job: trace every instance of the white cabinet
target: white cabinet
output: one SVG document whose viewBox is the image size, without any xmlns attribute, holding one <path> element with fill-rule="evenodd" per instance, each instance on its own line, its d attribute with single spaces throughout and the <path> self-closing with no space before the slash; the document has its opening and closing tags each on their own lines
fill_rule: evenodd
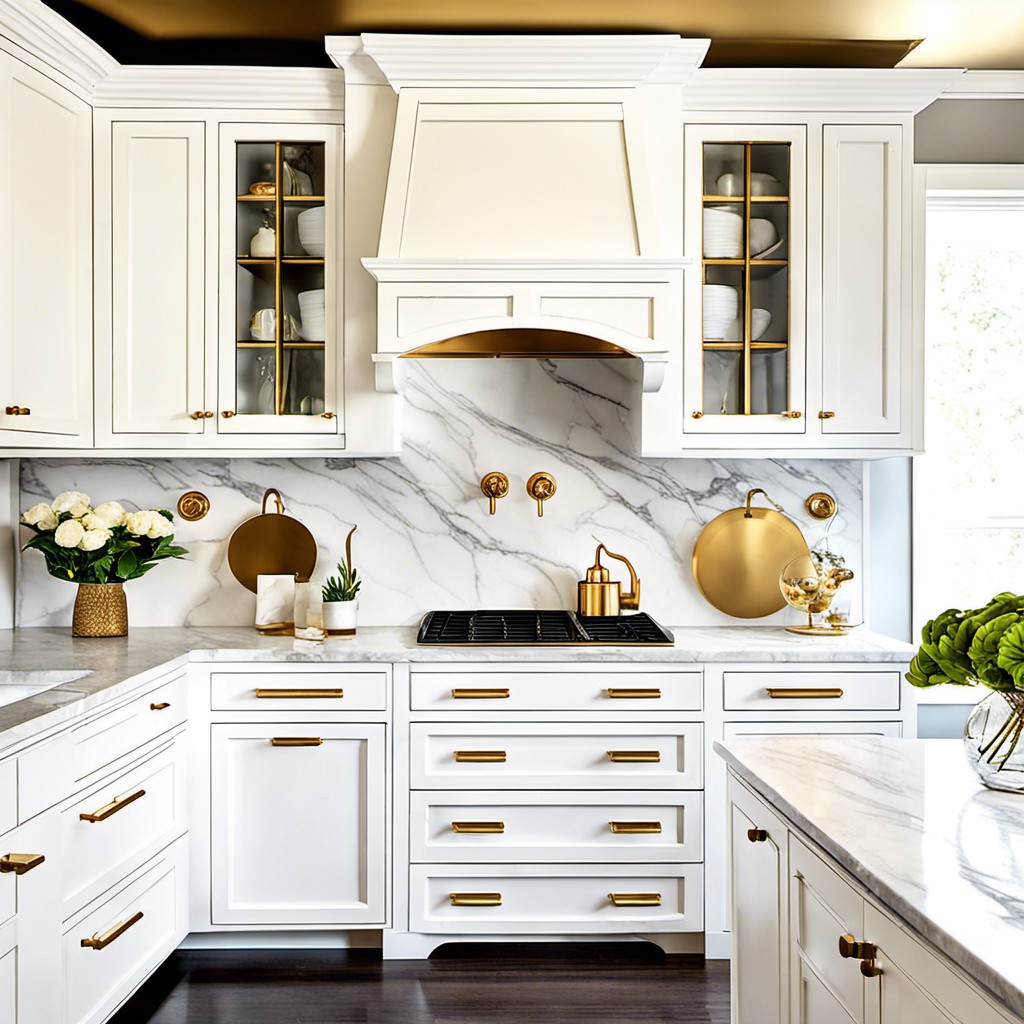
<svg viewBox="0 0 1024 1024">
<path fill-rule="evenodd" d="M 212 728 L 212 867 L 212 920 L 214 924 L 285 925 L 336 925 L 383 923 L 385 916 L 385 726 L 381 724 L 342 725 L 317 723 L 216 724 Z"/>
<path fill-rule="evenodd" d="M 216 425 L 207 415 L 205 329 L 205 124 L 201 121 L 140 121 L 116 113 L 103 119 L 96 145 L 110 148 L 97 163 L 97 345 L 97 434 L 98 444 L 155 448 L 170 443 L 187 446 L 196 435 L 216 434 Z"/>
<path fill-rule="evenodd" d="M 0 447 L 82 447 L 92 445 L 92 218 L 91 111 L 88 105 L 41 73 L 0 52 L 0 134 L 6 142 L 0 178 Z"/>
<path fill-rule="evenodd" d="M 823 130 L 822 265 L 822 373 L 820 409 L 811 411 L 820 421 L 823 441 L 839 446 L 907 447 L 910 442 L 912 383 L 909 306 L 902 300 L 912 255 L 904 213 L 903 197 L 908 177 L 904 167 L 901 125 L 825 125 Z"/>
</svg>

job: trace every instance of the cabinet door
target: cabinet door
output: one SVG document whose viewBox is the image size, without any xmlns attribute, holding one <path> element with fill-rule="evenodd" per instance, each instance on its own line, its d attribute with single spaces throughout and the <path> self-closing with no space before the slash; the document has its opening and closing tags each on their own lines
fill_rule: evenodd
<svg viewBox="0 0 1024 1024">
<path fill-rule="evenodd" d="M 216 924 L 287 925 L 318 924 L 344 925 L 378 923 L 384 921 L 385 815 L 385 725 L 260 724 L 212 726 L 212 920 Z"/>
<path fill-rule="evenodd" d="M 908 318 L 905 314 L 903 281 L 910 242 L 904 237 L 902 128 L 897 125 L 871 126 L 825 125 L 823 142 L 822 337 L 822 407 L 811 414 L 818 417 L 825 439 L 859 435 L 894 435 L 862 439 L 869 446 L 903 445 L 902 433 L 910 424 L 909 396 L 911 345 Z"/>
<path fill-rule="evenodd" d="M 783 1024 L 788 1021 L 787 964 L 786 826 L 765 805 L 734 780 L 730 778 L 729 789 L 730 802 L 732 921 L 732 1000 L 734 1024 Z"/>
<path fill-rule="evenodd" d="M 204 401 L 204 267 L 205 263 L 204 172 L 205 125 L 201 122 L 149 123 L 117 120 L 111 124 L 110 145 L 111 277 L 110 356 L 98 362 L 102 372 L 109 359 L 109 373 L 96 393 L 103 395 L 110 386 L 111 434 L 183 435 L 211 431 Z M 124 444 L 125 438 L 114 436 L 109 441 Z"/>
<path fill-rule="evenodd" d="M 0 417 L 1 444 L 22 447 L 42 445 L 83 446 L 92 443 L 92 247 L 91 111 L 88 105 L 38 72 L 11 57 L 0 55 L 0 134 L 7 143 L 0 178 Z"/>
<path fill-rule="evenodd" d="M 806 127 L 790 125 L 728 125 L 687 125 L 685 140 L 686 253 L 700 262 L 700 273 L 687 273 L 684 345 L 684 435 L 739 435 L 749 447 L 751 435 L 771 435 L 771 444 L 778 445 L 777 435 L 806 434 Z"/>
</svg>

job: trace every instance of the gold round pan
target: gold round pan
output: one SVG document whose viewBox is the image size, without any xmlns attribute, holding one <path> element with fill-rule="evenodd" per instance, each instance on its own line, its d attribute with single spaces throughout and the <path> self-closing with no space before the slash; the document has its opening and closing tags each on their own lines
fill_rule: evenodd
<svg viewBox="0 0 1024 1024">
<path fill-rule="evenodd" d="M 779 505 L 774 509 L 751 507 L 751 498 L 758 493 L 767 495 L 760 487 L 748 492 L 745 506 L 727 510 L 706 525 L 695 544 L 692 560 L 692 573 L 701 594 L 715 608 L 731 616 L 750 619 L 770 615 L 786 606 L 778 583 L 782 570 L 793 558 L 809 554 L 808 545 L 798 525 L 784 514 Z"/>
<path fill-rule="evenodd" d="M 302 523 L 284 513 L 281 495 L 276 489 L 270 488 L 264 493 L 261 513 L 245 521 L 233 531 L 228 543 L 228 564 L 235 578 L 250 591 L 255 592 L 257 587 L 257 576 L 263 574 L 287 574 L 311 578 L 317 559 L 317 546 L 314 537 Z M 271 494 L 276 498 L 277 513 L 267 513 L 267 501 Z"/>
</svg>

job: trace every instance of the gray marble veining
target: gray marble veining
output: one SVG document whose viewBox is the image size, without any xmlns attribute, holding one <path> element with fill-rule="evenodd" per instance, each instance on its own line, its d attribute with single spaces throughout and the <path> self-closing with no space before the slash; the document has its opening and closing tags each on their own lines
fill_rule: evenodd
<svg viewBox="0 0 1024 1024">
<path fill-rule="evenodd" d="M 363 627 L 353 640 L 331 639 L 319 643 L 282 637 L 265 637 L 245 627 L 196 627 L 132 628 L 127 638 L 73 639 L 66 628 L 46 627 L 0 631 L 0 664 L 11 671 L 78 670 L 89 674 L 0 709 L 0 749 L 87 712 L 120 692 L 191 661 L 314 663 L 357 661 L 388 663 L 412 661 L 466 661 L 493 664 L 513 662 L 637 662 L 660 663 L 752 662 L 864 662 L 904 663 L 914 650 L 908 645 L 862 629 L 842 638 L 806 638 L 767 628 L 676 628 L 674 648 L 588 647 L 417 647 L 415 627 L 394 627 Z"/>
<path fill-rule="evenodd" d="M 739 775 L 913 929 L 944 952 L 1018 1014 L 1024 1012 L 1024 796 L 985 789 L 967 764 L 960 740 L 897 740 L 875 737 L 778 737 L 715 743 L 715 749 Z"/>
<path fill-rule="evenodd" d="M 742 504 L 747 490 L 761 486 L 795 518 L 813 545 L 825 529 L 806 515 L 803 501 L 816 490 L 828 490 L 838 498 L 840 512 L 830 531 L 830 543 L 859 574 L 862 564 L 862 468 L 861 462 L 840 460 L 642 459 L 630 435 L 631 406 L 638 388 L 633 361 L 437 360 L 411 363 L 404 415 L 405 451 L 397 458 L 236 459 L 25 460 L 21 472 L 22 509 L 69 488 L 132 505 L 173 507 L 182 492 L 198 487 L 212 499 L 211 513 L 197 524 L 179 523 L 178 540 L 190 550 L 190 561 L 162 565 L 127 588 L 132 625 L 250 625 L 255 599 L 232 578 L 226 560 L 227 538 L 237 525 L 257 512 L 265 488 L 280 488 L 288 511 L 307 525 L 319 543 L 318 575 L 332 571 L 351 523 L 359 524 L 353 552 L 366 582 L 360 596 L 360 621 L 366 625 L 412 624 L 428 609 L 486 607 L 575 607 L 575 584 L 594 557 L 594 534 L 631 559 L 642 579 L 644 607 L 660 620 L 696 626 L 737 623 L 706 604 L 691 578 L 692 547 L 703 525 L 723 511 Z M 38 552 L 21 556 L 17 620 L 23 627 L 69 624 L 75 588 L 48 577 Z M 492 518 L 479 488 L 479 478 L 492 469 L 508 473 L 512 488 Z M 539 519 L 524 483 L 538 469 L 554 473 L 559 488 Z M 797 621 L 788 609 L 765 622 Z M 857 603 L 859 580 L 848 591 Z"/>
</svg>

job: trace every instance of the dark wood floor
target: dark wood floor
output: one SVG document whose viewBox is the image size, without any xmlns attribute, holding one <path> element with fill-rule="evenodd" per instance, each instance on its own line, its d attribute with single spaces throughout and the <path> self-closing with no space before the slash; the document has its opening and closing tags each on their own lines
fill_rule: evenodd
<svg viewBox="0 0 1024 1024">
<path fill-rule="evenodd" d="M 278 951 L 184 952 L 175 954 L 112 1020 L 111 1024 L 481 1024 L 729 1024 L 728 963 L 691 957 L 665 957 L 654 946 L 617 944 L 541 945 L 521 944 L 497 947 L 460 945 L 441 949 L 428 961 L 382 961 L 377 953 L 361 951 Z"/>
</svg>

